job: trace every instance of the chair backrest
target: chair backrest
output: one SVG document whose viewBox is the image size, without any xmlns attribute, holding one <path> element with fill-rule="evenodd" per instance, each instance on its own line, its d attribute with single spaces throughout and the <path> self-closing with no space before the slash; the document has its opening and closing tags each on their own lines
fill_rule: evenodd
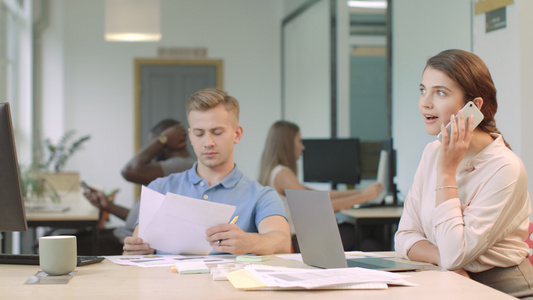
<svg viewBox="0 0 533 300">
<path fill-rule="evenodd" d="M 533 238 L 532 240 L 533 232 L 533 223 L 529 223 L 529 227 L 528 236 L 526 240 L 526 242 L 528 245 L 530 249 L 529 250 L 530 253 L 529 258 L 530 262 L 533 264 Z"/>
</svg>

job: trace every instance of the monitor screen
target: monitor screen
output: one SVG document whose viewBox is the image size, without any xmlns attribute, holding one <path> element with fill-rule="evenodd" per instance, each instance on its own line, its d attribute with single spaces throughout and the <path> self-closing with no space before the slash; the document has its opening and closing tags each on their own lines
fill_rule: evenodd
<svg viewBox="0 0 533 300">
<path fill-rule="evenodd" d="M 355 184 L 359 183 L 361 178 L 360 155 L 360 143 L 358 138 L 350 138 L 348 139 L 304 139 L 303 142 L 305 149 L 303 152 L 303 180 L 306 182 L 315 182 Z"/>
<path fill-rule="evenodd" d="M 386 150 L 388 154 L 388 168 L 389 166 L 388 175 L 388 194 L 393 195 L 393 204 L 398 204 L 398 199 L 397 195 L 398 193 L 396 185 L 394 179 L 396 176 L 396 151 L 393 146 L 393 142 L 392 138 L 382 140 L 382 150 Z"/>
<path fill-rule="evenodd" d="M 15 145 L 14 136 L 9 103 L 0 103 L 0 232 L 17 231 L 25 231 L 27 228 L 25 213 L 20 181 L 18 164 Z"/>
</svg>

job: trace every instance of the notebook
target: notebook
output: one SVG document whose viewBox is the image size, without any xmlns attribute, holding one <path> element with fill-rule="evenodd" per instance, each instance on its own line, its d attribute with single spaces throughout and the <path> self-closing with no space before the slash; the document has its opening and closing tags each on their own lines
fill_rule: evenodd
<svg viewBox="0 0 533 300">
<path fill-rule="evenodd" d="M 324 191 L 298 190 L 285 190 L 287 200 L 299 246 L 303 262 L 309 265 L 321 268 L 334 268 L 357 267 L 389 271 L 408 271 L 420 269 L 422 266 L 412 264 L 394 261 L 383 258 L 364 258 L 346 259 L 340 235 L 328 192 Z"/>
</svg>

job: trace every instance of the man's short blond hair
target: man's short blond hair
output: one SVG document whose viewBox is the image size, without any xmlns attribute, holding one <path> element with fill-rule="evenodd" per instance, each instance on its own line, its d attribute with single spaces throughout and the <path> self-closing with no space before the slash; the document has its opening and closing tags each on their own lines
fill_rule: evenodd
<svg viewBox="0 0 533 300">
<path fill-rule="evenodd" d="M 186 112 L 188 117 L 191 111 L 206 111 L 215 107 L 219 105 L 219 104 L 223 104 L 225 108 L 230 114 L 234 119 L 235 124 L 237 124 L 239 119 L 239 102 L 235 98 L 231 96 L 226 92 L 219 89 L 213 88 L 209 88 L 198 91 L 191 95 L 191 96 L 186 104 Z"/>
</svg>

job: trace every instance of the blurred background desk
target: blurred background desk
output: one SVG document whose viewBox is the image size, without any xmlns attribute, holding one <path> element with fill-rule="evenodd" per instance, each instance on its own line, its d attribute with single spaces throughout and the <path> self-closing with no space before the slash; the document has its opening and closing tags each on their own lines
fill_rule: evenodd
<svg viewBox="0 0 533 300">
<path fill-rule="evenodd" d="M 78 230 L 90 227 L 92 231 L 92 237 L 93 241 L 92 248 L 93 253 L 97 254 L 98 245 L 99 225 L 100 213 L 98 209 L 90 204 L 80 191 L 66 193 L 61 193 L 61 202 L 56 205 L 68 206 L 69 210 L 62 212 L 50 212 L 26 210 L 26 216 L 28 225 L 29 237 L 23 239 L 22 253 L 30 253 L 35 252 L 35 246 L 37 235 L 33 231 L 38 227 L 44 226 L 53 229 L 49 233 L 55 234 L 60 232 L 64 229 Z M 3 249 L 11 248 L 8 246 Z M 32 243 L 33 245 L 25 245 Z"/>
<path fill-rule="evenodd" d="M 391 251 L 394 250 L 393 238 L 403 211 L 403 206 L 375 206 L 374 207 L 352 208 L 339 211 L 340 213 L 345 216 L 355 224 L 356 228 L 355 227 L 356 236 L 354 237 L 358 246 L 360 246 L 361 239 L 363 238 L 362 228 L 363 229 L 365 225 L 383 225 L 384 249 L 379 250 Z M 356 246 L 356 250 L 361 248 Z"/>
</svg>

